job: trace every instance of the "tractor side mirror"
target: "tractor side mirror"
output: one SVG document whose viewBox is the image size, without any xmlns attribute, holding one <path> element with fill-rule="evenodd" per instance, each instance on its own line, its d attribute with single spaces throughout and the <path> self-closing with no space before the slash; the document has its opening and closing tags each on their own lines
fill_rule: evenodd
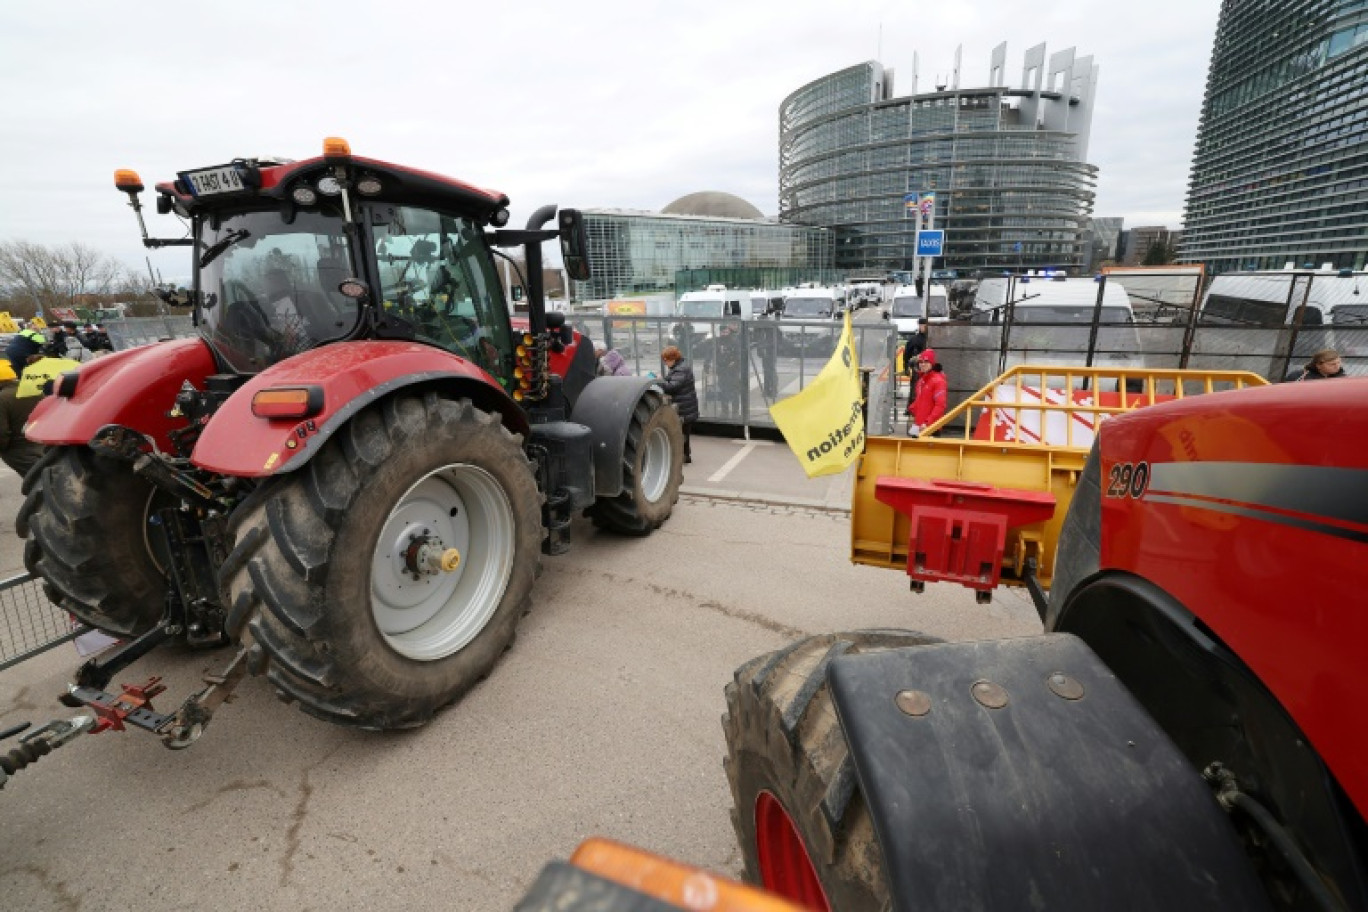
<svg viewBox="0 0 1368 912">
<path fill-rule="evenodd" d="M 524 299 L 524 290 L 522 285 L 513 285 L 511 291 L 512 301 L 519 302 Z"/>
<path fill-rule="evenodd" d="M 559 236 L 563 263 L 569 277 L 577 281 L 587 281 L 591 276 L 587 251 L 587 239 L 582 214 L 578 209 L 561 209 L 559 213 Z"/>
</svg>

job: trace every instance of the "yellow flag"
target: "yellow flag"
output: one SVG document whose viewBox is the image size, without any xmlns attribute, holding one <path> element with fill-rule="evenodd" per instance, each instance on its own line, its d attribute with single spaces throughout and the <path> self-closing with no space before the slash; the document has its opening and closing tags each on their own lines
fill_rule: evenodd
<svg viewBox="0 0 1368 912">
<path fill-rule="evenodd" d="M 809 477 L 840 473 L 850 466 L 863 449 L 865 434 L 857 356 L 853 345 L 850 315 L 847 311 L 843 330 L 831 358 L 816 378 L 799 393 L 774 404 L 770 409 L 772 417 Z"/>
<path fill-rule="evenodd" d="M 76 370 L 81 366 L 79 362 L 70 359 L 46 357 L 30 365 L 24 369 L 15 398 L 28 398 L 43 395 L 42 386 L 47 382 L 56 378 L 63 373 Z"/>
</svg>

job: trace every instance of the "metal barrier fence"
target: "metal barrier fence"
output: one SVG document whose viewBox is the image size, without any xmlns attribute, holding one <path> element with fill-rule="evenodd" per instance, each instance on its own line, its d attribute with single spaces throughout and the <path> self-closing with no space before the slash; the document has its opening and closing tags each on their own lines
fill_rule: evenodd
<svg viewBox="0 0 1368 912">
<path fill-rule="evenodd" d="M 1368 375 L 1368 275 L 1321 273 L 1267 273 L 1218 276 L 1202 285 L 1195 274 L 1154 272 L 1139 279 L 1132 276 L 1102 277 L 1094 284 L 1097 306 L 1080 308 L 1031 307 L 1028 302 L 1049 295 L 1050 280 L 1007 279 L 1005 302 L 993 309 L 976 309 L 954 322 L 930 325 L 928 342 L 945 368 L 951 408 L 1010 368 L 1024 363 L 1107 368 L 1251 371 L 1276 384 L 1300 370 L 1320 349 L 1336 349 L 1348 375 Z M 1106 291 L 1108 280 L 1121 283 L 1130 299 L 1129 313 L 1117 313 Z"/>
<path fill-rule="evenodd" d="M 135 318 L 108 322 L 104 324 L 114 350 L 122 350 L 175 338 L 193 337 L 197 332 L 190 315 L 178 315 L 159 317 Z"/>
<path fill-rule="evenodd" d="M 88 629 L 75 623 L 67 613 L 50 602 L 43 592 L 40 582 L 30 574 L 26 573 L 0 581 L 0 670 L 6 669 L 74 638 Z"/>
<path fill-rule="evenodd" d="M 700 405 L 700 421 L 743 427 L 775 428 L 768 406 L 798 392 L 814 380 L 830 358 L 844 325 L 832 320 L 808 321 L 760 319 L 659 317 L 636 315 L 570 314 L 570 323 L 597 346 L 618 350 L 636 375 L 664 375 L 660 356 L 665 347 L 676 346 L 693 367 Z M 881 321 L 851 326 L 857 358 L 867 380 L 868 434 L 886 434 L 892 432 L 893 372 L 891 367 L 897 346 L 896 331 L 890 323 Z"/>
</svg>

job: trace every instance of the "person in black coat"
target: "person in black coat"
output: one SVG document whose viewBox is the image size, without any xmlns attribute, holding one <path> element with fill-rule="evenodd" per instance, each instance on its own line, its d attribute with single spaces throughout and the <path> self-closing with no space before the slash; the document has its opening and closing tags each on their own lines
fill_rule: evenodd
<svg viewBox="0 0 1368 912">
<path fill-rule="evenodd" d="M 666 375 L 662 382 L 662 387 L 665 393 L 670 396 L 682 422 L 684 439 L 684 463 L 691 463 L 690 433 L 699 416 L 699 407 L 693 370 L 677 346 L 668 346 L 662 353 L 662 361 L 666 369 Z"/>
<path fill-rule="evenodd" d="M 1284 380 L 1288 381 L 1300 381 L 1342 377 L 1346 376 L 1340 355 L 1334 349 L 1324 349 L 1317 352 L 1305 366 L 1292 371 Z"/>
</svg>

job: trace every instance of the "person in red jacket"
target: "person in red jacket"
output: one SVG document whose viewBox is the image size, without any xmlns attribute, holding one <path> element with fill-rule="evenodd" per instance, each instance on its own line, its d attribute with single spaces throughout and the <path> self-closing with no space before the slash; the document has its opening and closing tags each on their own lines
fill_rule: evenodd
<svg viewBox="0 0 1368 912">
<path fill-rule="evenodd" d="M 936 361 L 936 352 L 928 347 L 918 354 L 914 364 L 915 378 L 914 392 L 908 407 L 908 436 L 920 436 L 921 430 L 940 419 L 946 412 L 948 384 L 941 364 Z"/>
</svg>

